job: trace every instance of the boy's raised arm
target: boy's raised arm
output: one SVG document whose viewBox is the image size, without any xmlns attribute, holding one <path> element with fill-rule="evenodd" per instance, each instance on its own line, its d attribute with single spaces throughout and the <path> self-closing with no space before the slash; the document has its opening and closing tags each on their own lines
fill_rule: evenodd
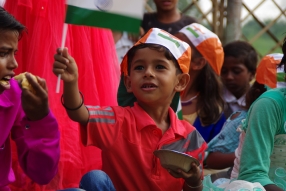
<svg viewBox="0 0 286 191">
<path fill-rule="evenodd" d="M 67 47 L 62 49 L 57 49 L 57 53 L 54 57 L 55 61 L 53 67 L 53 71 L 56 76 L 61 75 L 61 78 L 64 82 L 64 89 L 62 99 L 61 101 L 67 112 L 69 117 L 73 120 L 80 123 L 80 124 L 85 125 L 87 124 L 89 115 L 88 111 L 84 104 L 84 100 L 83 96 L 80 92 L 78 86 L 78 69 L 75 61 L 74 58 L 69 55 Z"/>
</svg>

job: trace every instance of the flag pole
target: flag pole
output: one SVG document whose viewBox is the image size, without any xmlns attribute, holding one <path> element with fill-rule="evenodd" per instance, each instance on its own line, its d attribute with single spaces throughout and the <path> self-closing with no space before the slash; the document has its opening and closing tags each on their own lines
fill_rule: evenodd
<svg viewBox="0 0 286 191">
<path fill-rule="evenodd" d="M 64 23 L 63 28 L 62 38 L 61 47 L 63 49 L 65 45 L 66 37 L 68 28 L 68 24 L 66 23 Z M 57 80 L 56 89 L 56 93 L 59 93 L 60 89 L 61 75 L 62 74 L 59 74 Z"/>
</svg>

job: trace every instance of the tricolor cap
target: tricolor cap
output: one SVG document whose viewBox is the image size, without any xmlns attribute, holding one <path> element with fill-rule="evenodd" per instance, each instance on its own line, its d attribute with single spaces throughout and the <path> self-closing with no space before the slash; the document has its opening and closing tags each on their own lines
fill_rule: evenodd
<svg viewBox="0 0 286 191">
<path fill-rule="evenodd" d="M 223 64 L 224 56 L 223 48 L 221 43 L 220 40 L 217 35 L 205 27 L 197 23 L 193 23 L 193 24 L 188 25 L 181 29 L 179 32 L 185 34 L 186 36 L 201 54 L 208 62 L 216 74 L 220 75 L 221 69 Z"/>
<path fill-rule="evenodd" d="M 278 67 L 280 63 L 283 56 L 283 54 L 277 53 L 272 53 L 274 54 L 270 54 L 263 57 L 258 66 L 256 72 L 256 81 L 261 84 L 263 84 L 271 88 L 284 87 L 285 87 L 286 83 L 285 82 L 285 78 L 284 65 L 283 65 L 280 67 Z"/>
<path fill-rule="evenodd" d="M 156 28 L 151 28 L 134 46 L 145 43 L 148 44 L 157 44 L 162 46 L 168 49 L 177 61 L 179 65 L 179 66 L 183 73 L 188 73 L 191 59 L 191 50 L 190 46 L 186 43 L 177 38 L 163 30 Z M 122 63 L 121 64 L 121 71 L 126 77 L 128 74 L 128 69 L 127 54 L 126 54 L 123 59 Z"/>
</svg>

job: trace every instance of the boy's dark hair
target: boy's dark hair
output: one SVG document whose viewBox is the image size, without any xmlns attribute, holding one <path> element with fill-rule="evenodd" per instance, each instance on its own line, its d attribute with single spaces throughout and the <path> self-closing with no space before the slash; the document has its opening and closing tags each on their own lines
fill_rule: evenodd
<svg viewBox="0 0 286 191">
<path fill-rule="evenodd" d="M 128 75 L 130 75 L 131 63 L 136 52 L 140 49 L 147 48 L 147 47 L 153 50 L 157 50 L 159 52 L 164 52 L 165 57 L 169 60 L 173 61 L 173 64 L 174 62 L 176 68 L 177 68 L 180 73 L 182 73 L 182 72 L 176 59 L 169 50 L 165 47 L 161 45 L 148 43 L 143 43 L 136 46 L 134 46 L 128 51 L 127 55 L 128 71 Z M 148 56 L 147 54 L 146 56 Z"/>
<path fill-rule="evenodd" d="M 251 73 L 255 74 L 258 60 L 258 55 L 255 49 L 248 43 L 244 41 L 235 41 L 227 44 L 223 47 L 224 51 L 224 57 L 233 57 L 237 59 L 246 66 L 246 67 Z"/>
<path fill-rule="evenodd" d="M 0 7 L 0 31 L 17 31 L 19 34 L 19 39 L 21 38 L 22 32 L 26 29 L 24 25 L 23 25 L 18 21 L 9 13 L 2 7 Z"/>
</svg>

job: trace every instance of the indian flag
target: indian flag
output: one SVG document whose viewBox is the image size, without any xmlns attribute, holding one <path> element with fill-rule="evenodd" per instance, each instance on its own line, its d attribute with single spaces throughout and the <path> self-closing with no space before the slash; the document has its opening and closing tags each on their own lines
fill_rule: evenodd
<svg viewBox="0 0 286 191">
<path fill-rule="evenodd" d="M 180 99 L 179 100 L 179 101 L 176 113 L 177 117 L 182 120 L 183 118 L 182 107 Z"/>
<path fill-rule="evenodd" d="M 66 18 L 65 22 L 71 24 L 80 25 L 95 26 L 105 28 L 109 28 L 116 31 L 126 31 L 134 33 L 138 33 L 141 22 L 144 12 L 144 0 L 67 0 L 67 9 Z"/>
</svg>

